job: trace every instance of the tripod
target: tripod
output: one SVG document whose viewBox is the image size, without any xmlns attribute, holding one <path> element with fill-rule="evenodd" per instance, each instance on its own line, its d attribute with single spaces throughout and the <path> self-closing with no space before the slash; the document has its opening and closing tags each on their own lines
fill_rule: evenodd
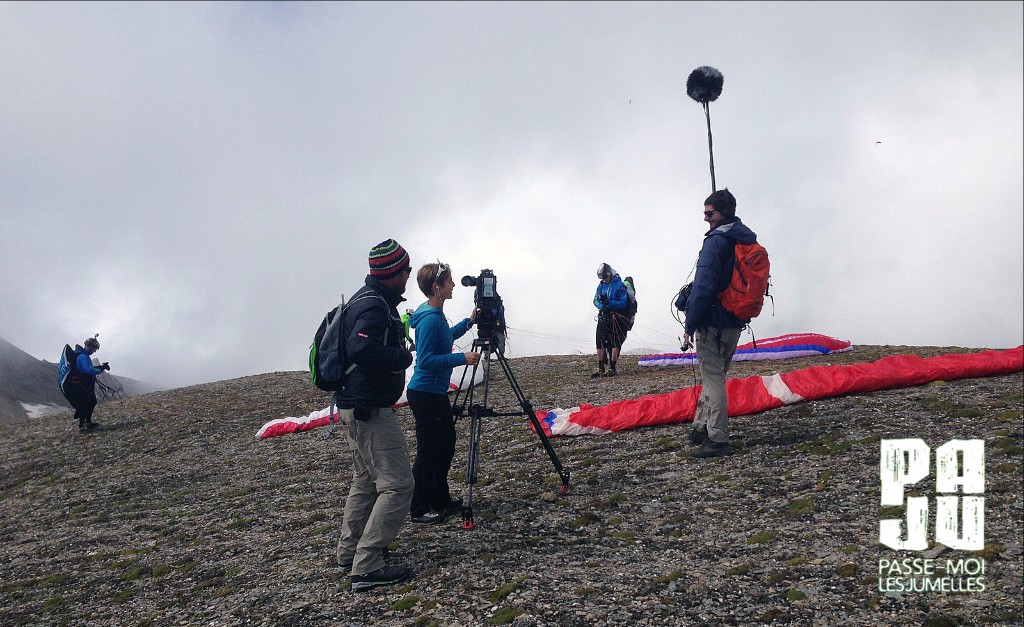
<svg viewBox="0 0 1024 627">
<path fill-rule="evenodd" d="M 467 409 L 470 420 L 469 446 L 467 456 L 466 492 L 462 512 L 464 529 L 474 529 L 472 490 L 477 481 L 480 460 L 480 446 L 483 417 L 525 415 L 530 421 L 562 482 L 560 491 L 564 493 L 570 490 L 570 473 L 563 468 L 549 440 L 543 430 L 532 406 L 525 397 L 514 376 L 500 346 L 495 346 L 493 337 L 478 338 L 473 341 L 473 352 L 481 352 L 481 359 L 473 368 L 469 386 L 460 405 L 461 383 L 453 404 L 453 415 L 460 418 Z M 497 360 L 519 402 L 521 410 L 516 412 L 496 412 L 488 406 L 489 389 L 490 359 L 492 354 L 497 355 Z M 474 404 L 473 400 L 476 392 L 476 370 L 482 363 L 484 367 L 482 404 Z M 466 375 L 464 370 L 463 381 Z"/>
</svg>

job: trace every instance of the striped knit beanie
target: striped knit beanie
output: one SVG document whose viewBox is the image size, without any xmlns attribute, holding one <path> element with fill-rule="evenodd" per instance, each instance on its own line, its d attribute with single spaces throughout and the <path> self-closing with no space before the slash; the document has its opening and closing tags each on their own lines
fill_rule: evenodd
<svg viewBox="0 0 1024 627">
<path fill-rule="evenodd" d="M 397 276 L 411 264 L 406 250 L 394 240 L 389 239 L 374 246 L 369 253 L 369 261 L 370 275 L 381 280 L 386 280 Z"/>
</svg>

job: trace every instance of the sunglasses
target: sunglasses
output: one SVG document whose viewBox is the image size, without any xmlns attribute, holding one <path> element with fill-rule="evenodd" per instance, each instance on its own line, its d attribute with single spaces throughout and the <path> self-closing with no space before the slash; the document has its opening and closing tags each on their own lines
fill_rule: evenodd
<svg viewBox="0 0 1024 627">
<path fill-rule="evenodd" d="M 439 262 L 438 263 L 438 270 L 433 279 L 432 283 L 438 283 L 441 276 L 445 273 L 449 271 L 449 265 Z"/>
<path fill-rule="evenodd" d="M 704 211 L 703 213 L 706 218 L 710 218 L 717 210 L 713 210 L 709 211 Z"/>
</svg>

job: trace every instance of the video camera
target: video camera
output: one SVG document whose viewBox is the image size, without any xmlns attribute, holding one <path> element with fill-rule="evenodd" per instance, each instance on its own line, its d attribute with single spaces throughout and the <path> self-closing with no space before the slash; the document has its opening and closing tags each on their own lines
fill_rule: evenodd
<svg viewBox="0 0 1024 627">
<path fill-rule="evenodd" d="M 466 287 L 475 287 L 474 298 L 474 303 L 477 310 L 477 314 L 475 322 L 478 328 L 478 338 L 483 339 L 492 339 L 497 349 L 503 352 L 506 329 L 504 310 L 501 298 L 496 290 L 496 277 L 493 271 L 489 269 L 483 269 L 478 277 L 468 276 L 462 277 L 461 284 Z"/>
</svg>

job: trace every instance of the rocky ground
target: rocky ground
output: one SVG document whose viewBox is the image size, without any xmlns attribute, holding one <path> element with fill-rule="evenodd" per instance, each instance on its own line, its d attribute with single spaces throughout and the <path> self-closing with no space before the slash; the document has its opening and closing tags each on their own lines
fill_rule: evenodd
<svg viewBox="0 0 1024 627">
<path fill-rule="evenodd" d="M 69 412 L 0 428 L 0 625 L 590 625 L 607 626 L 715 624 L 870 625 L 1020 625 L 1024 619 L 1024 552 L 1022 548 L 1022 374 L 973 379 L 811 402 L 733 419 L 734 457 L 700 461 L 687 457 L 689 424 L 552 440 L 558 457 L 572 475 L 572 489 L 563 495 L 557 473 L 523 418 L 497 417 L 484 420 L 479 481 L 474 490 L 476 528 L 465 530 L 458 516 L 439 526 L 406 525 L 392 547 L 394 560 L 410 564 L 417 576 L 405 584 L 354 595 L 332 558 L 351 466 L 342 440 L 324 440 L 324 429 L 263 440 L 254 437 L 259 426 L 276 417 L 305 415 L 328 404 L 300 372 L 282 372 L 183 388 L 103 404 L 95 417 L 110 429 L 80 436 Z M 985 551 L 970 553 L 933 546 L 929 558 L 985 558 L 985 592 L 895 594 L 878 590 L 879 559 L 920 554 L 894 552 L 878 543 L 879 518 L 904 514 L 879 510 L 879 439 L 921 437 L 933 448 L 953 438 L 986 440 Z M 592 356 L 552 356 L 511 360 L 513 374 L 538 410 L 668 392 L 697 382 L 693 368 L 641 368 L 623 359 L 618 378 L 591 380 Z M 824 364 L 855 363 L 901 352 L 928 356 L 967 348 L 861 347 L 850 353 L 769 363 L 737 362 L 731 375 L 741 377 Z M 452 477 L 455 493 L 464 489 L 467 421 L 459 421 L 460 442 Z M 490 384 L 493 409 L 517 409 L 504 376 Z M 411 415 L 401 410 L 411 445 L 414 437 Z M 925 480 L 917 495 L 935 494 Z"/>
</svg>

